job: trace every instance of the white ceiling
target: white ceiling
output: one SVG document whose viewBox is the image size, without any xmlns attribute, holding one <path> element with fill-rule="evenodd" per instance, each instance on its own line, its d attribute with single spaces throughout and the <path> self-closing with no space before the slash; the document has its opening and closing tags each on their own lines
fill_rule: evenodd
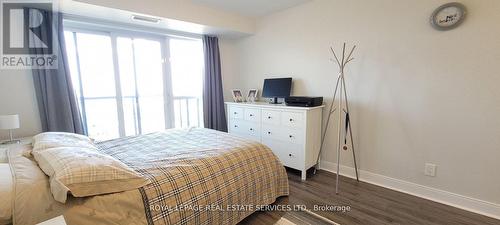
<svg viewBox="0 0 500 225">
<path fill-rule="evenodd" d="M 210 7 L 216 8 L 232 12 L 246 16 L 254 17 L 263 16 L 288 8 L 304 3 L 311 0 L 192 0 L 192 2 L 201 4 L 206 5 Z"/>
</svg>

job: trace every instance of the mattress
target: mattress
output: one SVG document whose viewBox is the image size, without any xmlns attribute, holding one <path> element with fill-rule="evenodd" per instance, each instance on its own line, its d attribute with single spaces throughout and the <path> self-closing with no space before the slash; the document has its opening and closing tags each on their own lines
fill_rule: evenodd
<svg viewBox="0 0 500 225">
<path fill-rule="evenodd" d="M 151 180 L 149 184 L 136 190 L 83 198 L 68 197 L 66 204 L 55 202 L 51 194 L 47 176 L 43 173 L 32 158 L 27 157 L 29 149 L 9 150 L 9 160 L 12 165 L 15 187 L 13 211 L 13 224 L 35 224 L 63 214 L 68 224 L 146 224 L 150 225 L 163 224 L 236 224 L 255 211 L 259 206 L 271 204 L 280 196 L 288 195 L 289 191 L 287 175 L 282 164 L 269 148 L 257 142 L 245 139 L 225 133 L 206 129 L 189 129 L 187 130 L 170 130 L 98 143 L 99 150 L 119 160 Z"/>
<path fill-rule="evenodd" d="M 10 224 L 12 216 L 12 201 L 13 189 L 12 176 L 9 163 L 0 163 L 0 200 L 1 198 L 0 205 L 0 225 Z"/>
</svg>

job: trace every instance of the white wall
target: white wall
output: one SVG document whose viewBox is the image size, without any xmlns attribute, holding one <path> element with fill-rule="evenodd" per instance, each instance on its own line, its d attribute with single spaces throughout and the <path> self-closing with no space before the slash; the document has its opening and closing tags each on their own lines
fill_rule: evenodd
<svg viewBox="0 0 500 225">
<path fill-rule="evenodd" d="M 235 47 L 238 42 L 237 40 L 229 39 L 219 39 L 219 48 L 221 60 L 222 79 L 223 81 L 224 95 L 225 101 L 232 101 L 231 89 L 238 86 L 241 82 L 242 77 L 238 73 L 238 60 L 237 62 L 238 56 Z"/>
<path fill-rule="evenodd" d="M 20 137 L 31 136 L 40 132 L 41 132 L 41 127 L 38 107 L 36 102 L 36 98 L 31 71 L 25 70 L 0 70 L 0 115 L 19 114 L 20 118 L 20 129 L 14 130 L 14 137 Z M 8 139 L 8 132 L 4 130 L 0 130 L 0 140 Z"/>
<path fill-rule="evenodd" d="M 338 50 L 343 41 L 358 45 L 354 61 L 349 67 L 346 74 L 351 106 L 354 133 L 360 168 L 366 171 L 495 203 L 500 203 L 500 180 L 498 176 L 500 153 L 500 25 L 500 0 L 463 0 L 469 11 L 468 17 L 464 24 L 455 30 L 444 32 L 434 30 L 429 23 L 429 16 L 435 8 L 448 1 L 438 0 L 317 0 L 274 14 L 258 21 L 255 35 L 236 42 L 225 42 L 223 63 L 224 77 L 234 76 L 225 84 L 226 96 L 230 96 L 230 88 L 261 88 L 264 78 L 275 76 L 294 76 L 293 95 L 325 96 L 330 103 L 337 70 L 337 66 L 328 60 L 332 57 L 328 48 L 333 44 Z M 323 160 L 335 162 L 336 133 L 332 128 L 328 134 Z M 425 162 L 438 164 L 437 177 L 426 177 L 423 173 Z M 353 166 L 350 153 L 343 153 L 342 162 L 345 166 Z"/>
</svg>

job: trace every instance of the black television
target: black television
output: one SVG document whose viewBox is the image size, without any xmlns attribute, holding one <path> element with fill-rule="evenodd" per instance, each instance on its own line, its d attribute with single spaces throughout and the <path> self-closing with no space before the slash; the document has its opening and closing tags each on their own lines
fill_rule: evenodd
<svg viewBox="0 0 500 225">
<path fill-rule="evenodd" d="M 266 98 L 272 98 L 271 104 L 278 104 L 278 98 L 282 98 L 289 97 L 290 95 L 292 83 L 292 78 L 274 78 L 272 79 L 265 79 L 264 82 L 263 91 L 262 96 Z"/>
</svg>

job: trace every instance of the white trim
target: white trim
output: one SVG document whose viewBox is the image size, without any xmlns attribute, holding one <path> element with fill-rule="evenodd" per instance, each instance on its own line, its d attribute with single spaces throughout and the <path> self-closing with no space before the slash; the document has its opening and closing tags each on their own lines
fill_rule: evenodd
<svg viewBox="0 0 500 225">
<path fill-rule="evenodd" d="M 113 61 L 113 66 L 115 85 L 116 97 L 117 109 L 118 121 L 118 125 L 119 133 L 120 137 L 126 137 L 125 126 L 124 111 L 121 80 L 120 73 L 119 61 L 117 45 L 117 37 L 114 33 L 110 33 L 111 45 Z"/>
<path fill-rule="evenodd" d="M 172 65 L 170 59 L 170 41 L 171 37 L 167 36 L 162 40 L 162 55 L 162 68 L 164 76 L 163 77 L 163 81 L 164 99 L 165 125 L 166 129 L 175 128 L 175 111 L 173 91 L 172 69 Z"/>
<path fill-rule="evenodd" d="M 442 190 L 414 183 L 389 177 L 362 170 L 359 170 L 359 174 L 360 180 L 369 183 L 419 197 L 444 204 L 476 213 L 497 219 L 500 219 L 500 204 L 489 202 L 482 200 L 457 194 Z M 355 170 L 351 167 L 340 165 L 340 175 L 356 179 L 355 178 Z M 336 173 L 336 163 L 324 161 L 321 161 L 320 165 L 320 169 L 334 173 Z"/>
</svg>

